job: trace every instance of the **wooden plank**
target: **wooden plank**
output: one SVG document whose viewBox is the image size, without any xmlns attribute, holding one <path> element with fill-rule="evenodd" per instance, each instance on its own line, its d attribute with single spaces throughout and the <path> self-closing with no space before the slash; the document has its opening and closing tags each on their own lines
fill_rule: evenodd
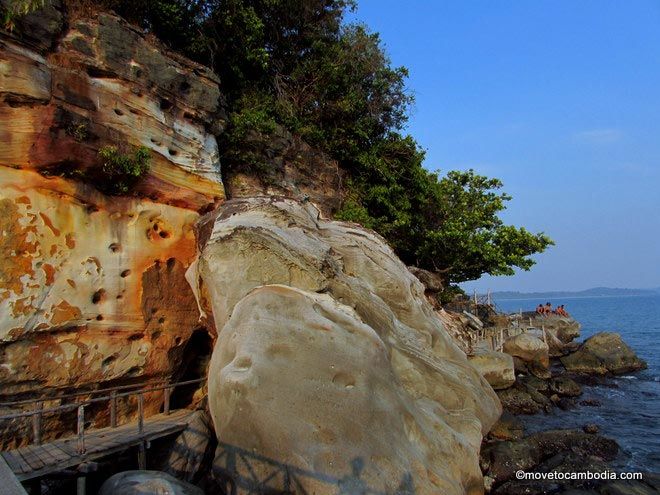
<svg viewBox="0 0 660 495">
<path fill-rule="evenodd" d="M 28 448 L 30 447 L 23 447 L 15 450 L 20 455 L 30 467 L 31 470 L 40 469 L 44 467 L 43 462 L 39 459 L 37 455 Z"/>
<path fill-rule="evenodd" d="M 20 471 L 23 472 L 29 472 L 31 469 L 29 465 L 18 452 L 14 451 L 10 453 L 12 456 L 14 462 L 20 465 Z M 19 473 L 15 471 L 16 475 L 17 474 Z"/>
<path fill-rule="evenodd" d="M 30 446 L 3 453 L 3 456 L 12 457 L 12 470 L 20 482 L 43 476 L 75 466 L 81 463 L 101 458 L 139 445 L 143 442 L 153 440 L 180 432 L 186 427 L 192 411 L 186 410 L 171 411 L 170 416 L 161 414 L 144 419 L 144 429 L 141 435 L 137 430 L 137 421 L 114 428 L 108 427 L 96 430 L 89 430 L 85 432 L 85 444 L 87 451 L 82 455 L 77 452 L 77 436 L 60 439 L 41 446 Z M 15 469 L 18 465 L 22 465 L 20 470 Z"/>
<path fill-rule="evenodd" d="M 27 493 L 15 476 L 12 470 L 4 460 L 4 456 L 0 456 L 0 495 L 27 495 Z"/>
<path fill-rule="evenodd" d="M 32 463 L 39 463 L 43 466 L 49 465 L 53 463 L 49 456 L 45 455 L 41 450 L 41 446 L 33 445 L 29 445 L 31 446 L 21 447 L 19 450 L 23 456 L 30 464 L 34 468 L 38 468 L 40 467 Z"/>
<path fill-rule="evenodd" d="M 2 456 L 13 472 L 22 472 L 23 470 L 20 463 L 16 460 L 14 455 L 13 454 L 8 452 L 3 452 Z"/>
</svg>

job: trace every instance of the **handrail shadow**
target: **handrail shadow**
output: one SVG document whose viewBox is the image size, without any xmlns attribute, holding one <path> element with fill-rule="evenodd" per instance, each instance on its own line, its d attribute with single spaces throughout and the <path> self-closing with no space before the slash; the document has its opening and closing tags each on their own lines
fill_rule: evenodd
<svg viewBox="0 0 660 495">
<path fill-rule="evenodd" d="M 297 467 L 223 442 L 219 442 L 213 466 L 213 475 L 221 485 L 227 495 L 314 495 L 305 489 L 304 479 L 313 480 L 320 483 L 336 487 L 336 495 L 415 495 L 415 490 L 412 475 L 408 472 L 403 475 L 398 487 L 393 491 L 387 491 L 369 486 L 362 476 L 364 461 L 360 456 L 351 460 L 351 472 L 342 477 L 334 476 Z"/>
</svg>

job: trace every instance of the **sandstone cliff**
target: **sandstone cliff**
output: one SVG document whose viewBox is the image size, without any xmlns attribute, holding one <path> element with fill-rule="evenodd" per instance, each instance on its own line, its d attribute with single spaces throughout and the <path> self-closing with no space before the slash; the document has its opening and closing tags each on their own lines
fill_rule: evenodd
<svg viewBox="0 0 660 495">
<path fill-rule="evenodd" d="M 181 371 L 183 349 L 199 325 L 196 302 L 183 274 L 196 255 L 193 226 L 202 211 L 212 208 L 224 198 L 215 133 L 222 120 L 222 101 L 218 79 L 205 68 L 170 54 L 115 16 L 102 13 L 93 18 L 66 22 L 58 8 L 50 7 L 38 16 L 27 16 L 13 34 L 0 35 L 0 223 L 2 232 L 0 270 L 0 380 L 4 397 L 62 387 L 79 388 L 153 379 L 168 379 Z M 151 168 L 131 196 L 108 197 L 80 178 L 99 167 L 98 151 L 103 145 L 145 146 L 150 150 Z"/>
</svg>

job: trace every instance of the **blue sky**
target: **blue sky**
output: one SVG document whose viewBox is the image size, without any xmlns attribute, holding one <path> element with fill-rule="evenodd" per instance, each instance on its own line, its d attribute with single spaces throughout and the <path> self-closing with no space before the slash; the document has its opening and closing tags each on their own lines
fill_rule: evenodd
<svg viewBox="0 0 660 495">
<path fill-rule="evenodd" d="M 511 277 L 487 277 L 464 286 L 469 290 L 576 290 L 597 286 L 624 287 L 660 287 L 660 0 L 509 0 L 505 1 L 483 0 L 359 0 L 358 10 L 351 18 L 364 22 L 373 30 L 379 32 L 394 65 L 404 65 L 410 69 L 409 89 L 416 98 L 408 130 L 427 151 L 426 168 L 444 170 L 473 168 L 479 173 L 503 179 L 505 191 L 514 196 L 503 216 L 506 222 L 548 233 L 558 244 L 537 258 L 537 266 Z"/>
</svg>

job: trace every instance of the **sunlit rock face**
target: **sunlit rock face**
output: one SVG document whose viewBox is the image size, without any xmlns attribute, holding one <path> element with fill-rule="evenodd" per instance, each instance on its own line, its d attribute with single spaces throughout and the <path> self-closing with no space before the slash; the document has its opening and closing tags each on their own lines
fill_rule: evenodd
<svg viewBox="0 0 660 495">
<path fill-rule="evenodd" d="M 0 341 L 4 344 L 0 372 L 3 392 L 20 391 L 35 384 L 61 386 L 139 376 L 166 375 L 170 370 L 169 351 L 185 343 L 198 321 L 196 304 L 185 278 L 185 270 L 195 254 L 195 241 L 192 226 L 197 217 L 195 212 L 157 203 L 127 198 L 108 198 L 84 187 L 78 187 L 61 179 L 45 179 L 36 173 L 1 168 L 0 227 L 2 231 L 0 270 Z"/>
<path fill-rule="evenodd" d="M 148 42 L 137 31 L 115 16 L 100 13 L 95 19 L 74 21 L 49 52 L 39 53 L 21 40 L 6 36 L 1 45 L 2 71 L 0 82 L 0 165 L 57 175 L 99 167 L 98 150 L 105 145 L 144 146 L 151 151 L 151 168 L 147 178 L 139 185 L 138 193 L 157 201 L 193 209 L 201 209 L 223 198 L 224 192 L 221 181 L 216 140 L 209 128 L 222 122 L 222 102 L 217 79 L 208 69 L 167 53 L 163 48 Z"/>
<path fill-rule="evenodd" d="M 90 19 L 64 21 L 55 0 L 41 17 L 28 16 L 13 34 L 0 32 L 0 317 L 0 389 L 5 400 L 24 392 L 26 397 L 71 387 L 83 390 L 100 386 L 176 378 L 182 367 L 185 346 L 200 324 L 198 306 L 184 273 L 197 254 L 194 226 L 201 212 L 212 208 L 224 199 L 215 135 L 222 123 L 222 100 L 217 79 L 209 70 L 166 52 L 115 16 L 102 14 Z M 149 148 L 151 157 L 149 173 L 128 196 L 106 196 L 87 180 L 86 171 L 101 168 L 97 150 L 106 145 Z M 160 408 L 160 400 L 147 398 L 147 412 Z"/>
<path fill-rule="evenodd" d="M 477 459 L 481 438 L 499 416 L 500 406 L 495 394 L 452 341 L 424 295 L 424 288 L 379 236 L 356 225 L 323 220 L 312 205 L 279 198 L 252 198 L 229 201 L 217 213 L 202 220 L 200 229 L 201 257 L 188 272 L 204 309 L 213 313 L 218 335 L 209 370 L 209 404 L 221 448 L 214 468 L 227 470 L 240 480 L 250 473 L 233 471 L 231 457 L 240 451 L 253 459 L 254 468 L 263 474 L 278 468 L 293 473 L 308 493 L 336 493 L 338 484 L 347 493 L 363 493 L 356 489 L 365 486 L 377 491 L 424 494 L 475 494 L 484 491 Z M 274 475 L 273 488 L 286 488 L 287 480 Z"/>
</svg>

